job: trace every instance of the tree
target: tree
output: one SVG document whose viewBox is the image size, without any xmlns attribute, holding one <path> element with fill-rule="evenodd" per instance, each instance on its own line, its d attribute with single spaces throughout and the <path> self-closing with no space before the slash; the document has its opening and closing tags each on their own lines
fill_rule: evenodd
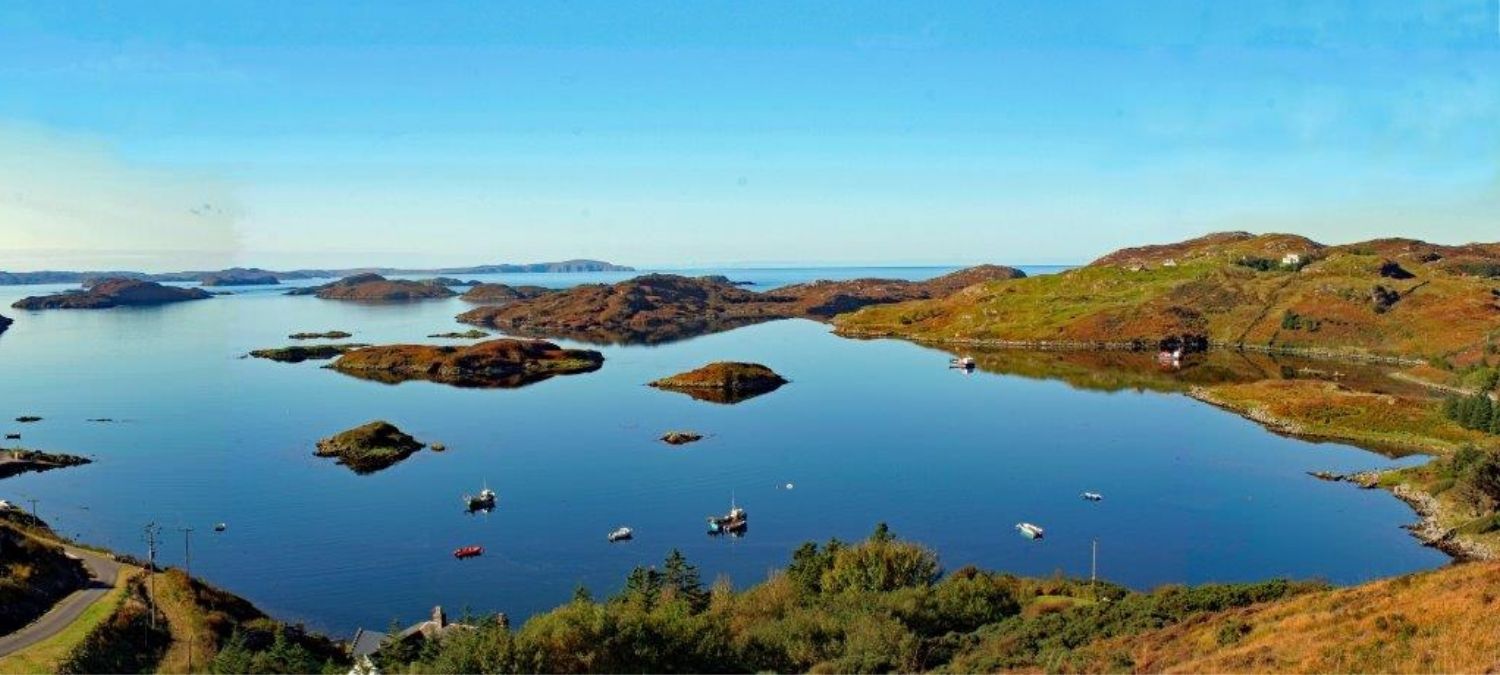
<svg viewBox="0 0 1500 675">
<path fill-rule="evenodd" d="M 622 593 L 622 598 L 628 601 L 639 601 L 648 608 L 655 603 L 662 587 L 662 575 L 653 567 L 636 566 L 627 578 L 625 587 Z"/>
<path fill-rule="evenodd" d="M 700 611 L 707 605 L 708 596 L 702 585 L 698 569 L 689 563 L 679 549 L 673 548 L 664 561 L 663 585 L 675 590 L 679 597 L 683 598 L 695 612 Z"/>
<path fill-rule="evenodd" d="M 593 602 L 593 597 L 591 591 L 581 582 L 575 586 L 573 593 L 573 602 Z"/>
</svg>

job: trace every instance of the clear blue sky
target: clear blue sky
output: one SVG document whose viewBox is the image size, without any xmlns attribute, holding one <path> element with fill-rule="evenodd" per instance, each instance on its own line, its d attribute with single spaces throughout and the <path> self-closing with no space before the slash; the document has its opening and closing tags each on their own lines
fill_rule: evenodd
<svg viewBox="0 0 1500 675">
<path fill-rule="evenodd" d="M 264 265 L 447 264 L 594 257 L 641 265 L 1082 261 L 1122 245 L 1182 238 L 1214 230 L 1296 231 L 1331 242 L 1400 234 L 1447 242 L 1500 239 L 1500 22 L 1496 0 L 1336 2 L 648 2 L 153 2 L 4 3 L 0 9 L 0 269 L 116 264 L 149 269 L 232 263 Z"/>
</svg>

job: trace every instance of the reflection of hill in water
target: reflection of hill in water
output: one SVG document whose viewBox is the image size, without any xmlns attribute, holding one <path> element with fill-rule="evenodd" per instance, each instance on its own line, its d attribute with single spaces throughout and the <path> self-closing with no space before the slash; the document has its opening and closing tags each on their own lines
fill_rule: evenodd
<svg viewBox="0 0 1500 675">
<path fill-rule="evenodd" d="M 979 370 L 991 373 L 1066 382 L 1075 388 L 1110 392 L 1124 390 L 1168 392 L 1184 392 L 1193 387 L 1276 379 L 1310 379 L 1336 382 L 1349 388 L 1367 392 L 1425 397 L 1434 395 L 1427 388 L 1390 377 L 1391 366 L 1221 349 L 1187 355 L 1178 367 L 1158 364 L 1156 353 L 1115 350 L 1076 351 L 1005 349 L 966 349 L 951 346 L 933 347 L 955 356 L 973 356 Z"/>
<path fill-rule="evenodd" d="M 685 394 L 697 400 L 728 405 L 736 404 L 771 392 L 783 385 L 776 385 L 768 388 L 755 390 L 736 390 L 713 388 L 664 388 L 664 390 Z"/>
<path fill-rule="evenodd" d="M 503 326 L 497 328 L 508 335 L 531 338 L 562 339 L 598 346 L 645 346 L 662 345 L 786 318 L 774 315 L 752 316 L 724 316 L 706 315 L 687 319 L 668 321 L 640 321 L 628 325 L 610 324 L 592 324 L 576 325 L 556 324 L 537 327 L 523 326 Z"/>
<path fill-rule="evenodd" d="M 409 381 L 424 381 L 464 388 L 518 388 L 550 379 L 558 374 L 552 373 L 511 373 L 503 375 L 470 375 L 454 376 L 425 373 L 411 373 L 376 370 L 330 369 L 355 378 L 386 384 L 394 385 Z"/>
</svg>

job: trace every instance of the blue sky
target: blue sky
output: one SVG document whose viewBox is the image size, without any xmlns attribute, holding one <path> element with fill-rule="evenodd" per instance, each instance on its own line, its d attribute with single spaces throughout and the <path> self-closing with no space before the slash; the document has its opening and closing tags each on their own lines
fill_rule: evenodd
<svg viewBox="0 0 1500 675">
<path fill-rule="evenodd" d="M 0 269 L 121 265 L 149 269 L 240 263 L 276 267 L 371 264 L 450 264 L 594 257 L 639 265 L 1075 262 L 1127 245 L 1178 239 L 1216 230 L 1295 231 L 1332 242 L 1399 234 L 1449 242 L 1500 238 L 1500 11 L 1495 0 L 1356 2 L 1115 2 L 780 3 L 776 2 L 316 3 L 267 2 L 5 3 L 0 15 Z"/>
</svg>

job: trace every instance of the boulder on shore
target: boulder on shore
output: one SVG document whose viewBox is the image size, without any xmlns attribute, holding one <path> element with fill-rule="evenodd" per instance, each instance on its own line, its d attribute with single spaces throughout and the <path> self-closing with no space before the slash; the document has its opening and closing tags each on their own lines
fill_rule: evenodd
<svg viewBox="0 0 1500 675">
<path fill-rule="evenodd" d="M 167 286 L 153 282 L 130 279 L 111 278 L 98 280 L 90 284 L 88 288 L 49 295 L 28 297 L 14 303 L 13 308 L 32 310 L 53 309 L 102 309 L 126 306 L 152 306 L 185 301 L 207 299 L 214 296 L 202 289 Z"/>
<path fill-rule="evenodd" d="M 351 276 L 320 286 L 290 290 L 286 295 L 312 295 L 324 299 L 342 300 L 362 302 L 395 302 L 452 297 L 458 295 L 445 285 L 433 281 L 391 280 L 377 274 L 369 273 Z"/>
<path fill-rule="evenodd" d="M 347 352 L 328 367 L 346 374 L 392 384 L 413 380 L 423 380 L 463 387 L 517 387 L 561 375 L 589 372 L 601 368 L 604 358 L 598 351 L 566 349 L 548 341 L 501 338 L 463 346 L 397 345 L 368 347 Z"/>
<path fill-rule="evenodd" d="M 788 382 L 765 365 L 739 362 L 715 362 L 696 369 L 651 382 L 649 386 L 686 393 L 696 399 L 719 403 L 733 404 L 774 390 Z"/>
<path fill-rule="evenodd" d="M 358 474 L 367 474 L 382 470 L 402 461 L 422 449 L 424 445 L 389 422 L 377 420 L 318 441 L 315 455 L 321 457 L 332 457 Z"/>
</svg>

